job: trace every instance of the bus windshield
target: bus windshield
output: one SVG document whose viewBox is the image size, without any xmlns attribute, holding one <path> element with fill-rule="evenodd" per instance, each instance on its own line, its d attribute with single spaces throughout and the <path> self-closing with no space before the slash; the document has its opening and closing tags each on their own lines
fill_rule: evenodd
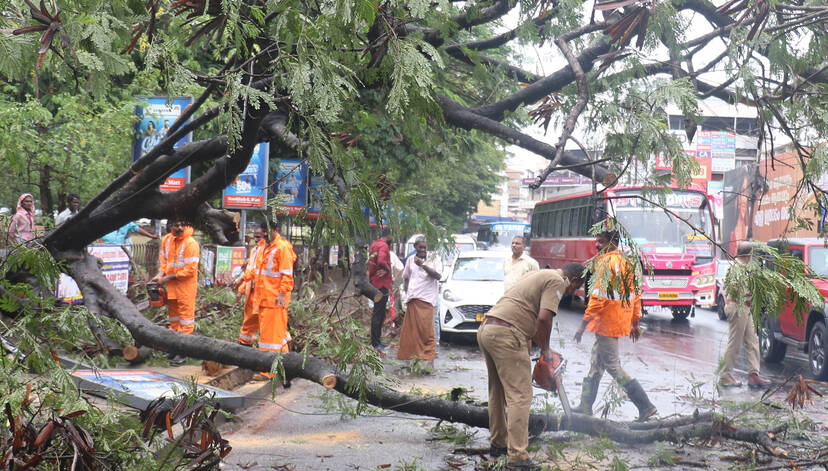
<svg viewBox="0 0 828 471">
<path fill-rule="evenodd" d="M 700 259 L 712 259 L 714 255 L 714 244 L 704 235 L 696 232 L 687 224 L 664 210 L 631 198 L 627 200 L 617 200 L 616 217 L 627 230 L 644 253 L 669 254 L 678 254 L 683 253 L 696 255 Z M 709 206 L 703 203 L 703 197 L 700 193 L 682 192 L 677 191 L 668 197 L 667 208 L 696 227 L 704 231 L 712 238 L 712 223 Z"/>
</svg>

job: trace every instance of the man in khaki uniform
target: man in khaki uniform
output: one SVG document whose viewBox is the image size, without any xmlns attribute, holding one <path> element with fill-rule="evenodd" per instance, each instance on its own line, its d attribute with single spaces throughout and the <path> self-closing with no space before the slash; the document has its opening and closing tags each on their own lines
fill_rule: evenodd
<svg viewBox="0 0 828 471">
<path fill-rule="evenodd" d="M 508 466 L 512 469 L 530 469 L 535 468 L 527 453 L 529 416 L 533 392 L 531 375 L 530 340 L 534 340 L 545 359 L 551 360 L 549 340 L 553 320 L 562 297 L 570 295 L 582 285 L 583 265 L 571 262 L 561 270 L 546 269 L 529 274 L 508 291 L 487 314 L 477 333 L 477 337 L 488 371 L 490 450 L 492 456 L 508 455 Z"/>
<path fill-rule="evenodd" d="M 725 313 L 727 317 L 729 329 L 727 348 L 725 355 L 725 364 L 719 380 L 719 385 L 725 387 L 738 387 L 743 385 L 732 376 L 736 359 L 743 344 L 749 372 L 748 379 L 748 386 L 752 388 L 762 388 L 770 385 L 772 382 L 759 376 L 760 366 L 760 353 L 758 337 L 756 333 L 750 308 L 751 304 L 751 293 L 746 293 L 743 306 L 738 304 L 738 299 L 727 284 L 728 279 L 726 276 L 724 289 L 725 301 Z M 746 264 L 751 262 L 752 245 L 743 242 L 738 245 L 735 263 Z"/>
<path fill-rule="evenodd" d="M 512 255 L 504 260 L 504 293 L 516 284 L 522 278 L 531 273 L 539 270 L 539 265 L 537 261 L 525 253 L 525 239 L 519 235 L 513 238 L 511 245 Z"/>
</svg>

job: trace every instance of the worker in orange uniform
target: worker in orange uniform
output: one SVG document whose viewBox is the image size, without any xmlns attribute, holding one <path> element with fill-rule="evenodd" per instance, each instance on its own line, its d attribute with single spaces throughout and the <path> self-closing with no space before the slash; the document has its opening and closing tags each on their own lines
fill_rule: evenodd
<svg viewBox="0 0 828 471">
<path fill-rule="evenodd" d="M 287 307 L 293 287 L 293 265 L 295 258 L 290 242 L 285 240 L 274 230 L 272 239 L 257 258 L 255 281 L 254 302 L 259 315 L 259 349 L 264 351 L 283 352 L 289 352 L 288 342 L 290 338 L 287 328 Z M 270 373 L 263 373 L 269 377 Z"/>
<path fill-rule="evenodd" d="M 593 277 L 596 281 L 584 314 L 582 325 L 576 333 L 574 339 L 579 343 L 585 329 L 594 333 L 596 338 L 591 355 L 590 369 L 582 384 L 581 403 L 573 410 L 590 416 L 604 370 L 608 372 L 626 392 L 639 411 L 638 421 L 644 421 L 656 414 L 657 410 L 638 381 L 630 377 L 622 368 L 619 355 L 618 338 L 628 336 L 635 342 L 640 338 L 639 321 L 641 317 L 641 304 L 640 291 L 635 284 L 634 268 L 618 249 L 619 235 L 617 231 L 604 231 L 596 236 L 596 245 L 599 257 L 593 271 Z"/>
<path fill-rule="evenodd" d="M 170 329 L 186 335 L 192 334 L 194 328 L 195 306 L 198 281 L 198 270 L 200 250 L 199 245 L 193 237 L 193 229 L 189 223 L 181 219 L 172 221 L 171 232 L 163 237 L 159 254 L 160 268 L 158 274 L 151 280 L 162 285 L 166 285 L 167 301 Z M 183 356 L 176 355 L 171 358 L 171 364 L 183 364 L 185 360 Z"/>
<path fill-rule="evenodd" d="M 235 284 L 236 291 L 245 296 L 244 313 L 243 321 L 238 339 L 239 344 L 251 347 L 259 330 L 259 315 L 255 303 L 255 276 L 257 260 L 258 256 L 262 253 L 269 243 L 266 229 L 258 224 L 253 231 L 253 238 L 256 244 L 251 250 L 245 265 L 245 270 L 243 275 Z"/>
</svg>

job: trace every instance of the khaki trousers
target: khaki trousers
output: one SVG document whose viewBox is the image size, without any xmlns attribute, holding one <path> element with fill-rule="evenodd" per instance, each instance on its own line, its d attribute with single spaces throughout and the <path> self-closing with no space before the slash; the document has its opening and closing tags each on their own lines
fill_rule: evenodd
<svg viewBox="0 0 828 471">
<path fill-rule="evenodd" d="M 490 324 L 482 324 L 477 333 L 477 340 L 483 354 L 488 372 L 489 412 L 489 424 L 492 447 L 508 448 L 508 462 L 528 460 L 529 456 L 527 450 L 529 439 L 528 425 L 533 392 L 531 377 L 531 363 L 528 351 L 528 340 L 516 328 Z"/>
<path fill-rule="evenodd" d="M 733 374 L 735 362 L 738 356 L 741 346 L 744 345 L 745 355 L 747 361 L 748 373 L 759 373 L 760 369 L 759 342 L 752 316 L 748 307 L 738 307 L 736 303 L 727 303 L 725 307 L 725 313 L 727 317 L 729 327 L 727 349 L 725 355 L 725 365 L 720 375 L 724 376 Z"/>
<path fill-rule="evenodd" d="M 591 379 L 597 389 L 604 372 L 605 371 L 611 375 L 623 388 L 631 379 L 627 373 L 622 368 L 619 355 L 618 341 L 618 337 L 608 337 L 595 334 L 595 342 L 591 354 L 590 368 L 587 378 Z"/>
</svg>

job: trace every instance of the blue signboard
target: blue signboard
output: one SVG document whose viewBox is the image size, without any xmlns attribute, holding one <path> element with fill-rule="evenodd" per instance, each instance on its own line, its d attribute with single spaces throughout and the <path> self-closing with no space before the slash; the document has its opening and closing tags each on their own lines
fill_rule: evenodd
<svg viewBox="0 0 828 471">
<path fill-rule="evenodd" d="M 275 184 L 278 195 L 287 195 L 288 199 L 282 206 L 287 210 L 288 214 L 297 214 L 307 206 L 307 165 L 303 162 L 299 160 L 280 160 L 279 166 L 275 178 Z"/>
<path fill-rule="evenodd" d="M 136 137 L 133 147 L 132 161 L 137 160 L 165 138 L 171 126 L 176 120 L 193 101 L 191 97 L 175 97 L 168 101 L 167 97 L 135 97 L 147 104 L 143 106 L 136 106 L 136 115 L 140 118 L 136 126 Z M 190 167 L 173 172 L 160 187 L 161 191 L 172 192 L 182 189 L 189 181 Z M 192 139 L 192 134 L 190 133 L 175 143 L 172 148 L 177 148 Z"/>
<path fill-rule="evenodd" d="M 323 198 L 322 188 L 325 183 L 323 175 L 310 175 L 308 189 L 309 196 L 308 211 L 308 216 L 312 218 L 317 217 L 321 213 Z"/>
<path fill-rule="evenodd" d="M 224 208 L 243 209 L 265 209 L 267 199 L 267 185 L 269 157 L 269 144 L 264 142 L 256 145 L 246 168 L 223 192 L 222 203 Z"/>
</svg>

